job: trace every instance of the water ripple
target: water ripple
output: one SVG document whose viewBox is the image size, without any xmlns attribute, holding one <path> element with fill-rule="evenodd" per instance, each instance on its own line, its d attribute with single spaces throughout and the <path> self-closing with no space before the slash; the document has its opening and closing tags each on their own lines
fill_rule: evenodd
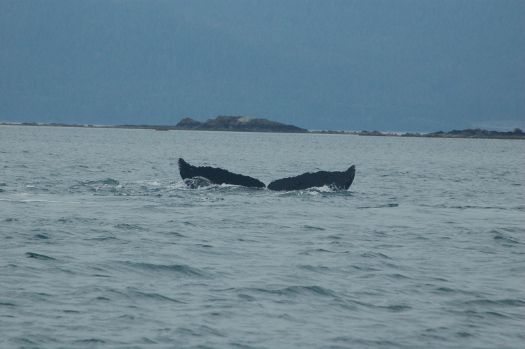
<svg viewBox="0 0 525 349">
<path fill-rule="evenodd" d="M 186 265 L 182 264 L 157 264 L 141 262 L 121 261 L 116 263 L 129 267 L 135 270 L 145 272 L 172 273 L 182 275 L 203 277 L 208 276 L 208 273 L 200 269 Z"/>
<path fill-rule="evenodd" d="M 34 259 L 50 261 L 53 260 L 53 261 L 56 260 L 55 258 L 45 255 L 32 252 L 26 252 L 26 256 L 29 258 L 34 258 Z"/>
<path fill-rule="evenodd" d="M 263 134 L 257 133 L 170 131 L 165 133 L 138 130 L 31 127 L 0 128 L 1 161 L 0 202 L 0 348 L 138 348 L 145 347 L 218 348 L 412 348 L 519 349 L 523 348 L 525 247 L 523 221 L 525 189 L 524 142 L 377 137 Z M 255 176 L 268 183 L 273 179 L 316 169 L 338 169 L 354 162 L 360 170 L 350 191 L 331 191 L 326 188 L 284 193 L 230 186 L 213 186 L 192 190 L 183 183 L 176 168 L 178 157 Z"/>
</svg>

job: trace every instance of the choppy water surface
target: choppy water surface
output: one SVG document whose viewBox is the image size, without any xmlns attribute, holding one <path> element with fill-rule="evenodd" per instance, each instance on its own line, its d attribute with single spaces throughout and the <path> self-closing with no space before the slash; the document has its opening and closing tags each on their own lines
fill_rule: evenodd
<svg viewBox="0 0 525 349">
<path fill-rule="evenodd" d="M 521 348 L 525 340 L 525 141 L 428 139 L 214 132 L 162 132 L 135 130 L 29 127 L 0 127 L 0 348 L 34 347 L 61 348 L 71 347 L 276 348 Z M 191 190 L 182 185 L 176 163 L 179 156 L 196 165 L 220 166 L 265 181 L 315 170 L 342 170 L 354 163 L 358 170 L 349 192 L 333 192 L 323 189 L 283 193 L 223 186 Z"/>
</svg>

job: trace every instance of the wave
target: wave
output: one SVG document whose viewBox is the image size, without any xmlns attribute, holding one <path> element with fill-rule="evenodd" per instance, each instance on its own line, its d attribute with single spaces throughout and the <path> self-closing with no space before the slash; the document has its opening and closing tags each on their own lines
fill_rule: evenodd
<svg viewBox="0 0 525 349">
<path fill-rule="evenodd" d="M 210 335 L 218 337 L 226 337 L 226 335 L 219 331 L 211 327 L 204 325 L 199 325 L 196 329 L 192 329 L 187 327 L 180 327 L 175 330 L 180 335 L 188 335 L 197 337 L 201 337 Z M 239 346 L 234 344 L 233 347 L 246 348 L 252 348 L 243 345 Z M 209 348 L 208 346 L 198 346 L 203 349 Z"/>
<path fill-rule="evenodd" d="M 433 208 L 452 209 L 465 210 L 469 209 L 492 210 L 499 210 L 506 211 L 515 209 L 516 210 L 520 210 L 520 206 L 515 207 L 495 206 L 473 205 L 458 205 L 438 204 L 420 204 L 418 205 L 422 207 Z"/>
<path fill-rule="evenodd" d="M 154 272 L 171 273 L 180 274 L 188 276 L 195 276 L 202 277 L 207 276 L 207 273 L 197 268 L 182 264 L 167 264 L 169 265 L 161 264 L 156 264 L 141 262 L 121 261 L 117 263 L 119 263 L 137 270 L 149 272 Z"/>
<path fill-rule="evenodd" d="M 376 306 L 379 308 L 385 309 L 385 310 L 393 312 L 401 312 L 406 311 L 412 309 L 412 307 L 408 305 L 400 304 L 393 304 L 395 305 L 381 306 Z"/>
<path fill-rule="evenodd" d="M 13 303 L 7 302 L 0 302 L 0 307 L 16 307 L 17 305 Z"/>
<path fill-rule="evenodd" d="M 479 296 L 482 294 L 478 291 L 471 291 L 459 289 L 443 286 L 439 287 L 436 287 L 432 292 L 436 293 L 451 294 L 458 294 L 470 296 Z"/>
<path fill-rule="evenodd" d="M 52 260 L 56 260 L 55 258 L 41 254 L 36 253 L 32 252 L 26 252 L 26 257 L 31 258 L 37 259 L 40 260 L 46 260 L 50 261 Z"/>
<path fill-rule="evenodd" d="M 43 240 L 48 240 L 49 238 L 49 236 L 45 233 L 39 233 L 32 236 L 36 239 Z"/>
<path fill-rule="evenodd" d="M 155 292 L 147 292 L 141 291 L 135 288 L 128 288 L 126 293 L 131 297 L 148 299 L 152 300 L 161 301 L 166 301 L 176 303 L 185 303 L 183 302 L 170 297 L 165 296 Z"/>
<path fill-rule="evenodd" d="M 75 344 L 86 344 L 93 345 L 106 344 L 106 341 L 98 338 L 89 338 L 87 339 L 82 339 L 74 341 Z"/>
<path fill-rule="evenodd" d="M 187 192 L 202 193 L 227 193 L 236 192 L 270 194 L 279 196 L 304 197 L 318 196 L 321 197 L 345 197 L 353 195 L 351 191 L 334 189 L 328 186 L 308 188 L 309 189 L 282 192 L 278 191 L 272 191 L 266 188 L 251 188 L 243 186 L 227 184 L 216 184 L 188 186 L 186 182 L 181 180 L 175 181 L 159 179 L 143 180 L 138 180 L 127 182 L 122 182 L 114 178 L 108 177 L 108 178 L 89 180 L 82 180 L 68 187 L 67 191 L 71 193 L 92 193 L 96 195 L 137 196 L 154 196 L 158 197 L 165 196 L 169 197 L 183 195 Z"/>
<path fill-rule="evenodd" d="M 98 237 L 88 238 L 84 240 L 93 241 L 106 241 L 115 240 L 119 240 L 119 239 L 113 236 L 100 236 Z"/>
<path fill-rule="evenodd" d="M 80 181 L 76 184 L 69 187 L 68 191 L 73 193 L 78 192 L 92 192 L 99 193 L 97 192 L 103 193 L 107 192 L 112 193 L 117 193 L 121 186 L 119 181 L 115 179 L 111 178 L 106 178 L 104 179 L 94 180 Z"/>
<path fill-rule="evenodd" d="M 382 208 L 392 208 L 399 207 L 399 204 L 397 203 L 389 203 L 385 204 L 380 204 L 372 206 L 366 205 L 368 206 L 359 206 L 356 208 L 361 209 L 365 209 Z"/>
<path fill-rule="evenodd" d="M 333 269 L 328 267 L 320 265 L 319 266 L 309 265 L 300 265 L 299 268 L 305 270 L 313 272 L 324 273 L 330 272 Z"/>
<path fill-rule="evenodd" d="M 225 184 L 218 185 L 214 184 L 203 186 L 199 186 L 193 189 L 187 186 L 184 181 L 176 181 L 176 182 L 157 179 L 153 180 L 138 180 L 123 183 L 116 179 L 112 178 L 104 178 L 106 179 L 80 181 L 68 188 L 68 191 L 72 193 L 80 193 L 87 192 L 96 195 L 134 196 L 151 196 L 155 197 L 168 196 L 178 196 L 183 193 L 188 191 L 199 192 L 228 192 L 232 191 L 253 192 L 254 188 L 248 188 L 241 186 Z"/>
<path fill-rule="evenodd" d="M 522 244 L 518 239 L 514 237 L 500 231 L 496 230 L 492 230 L 491 233 L 495 236 L 492 238 L 496 241 L 500 242 L 505 245 L 509 246 L 515 245 Z"/>
<path fill-rule="evenodd" d="M 65 224 L 80 224 L 78 223 L 85 224 L 94 224 L 99 222 L 100 221 L 96 218 L 89 218 L 77 216 L 72 216 L 68 217 L 61 217 L 57 219 L 56 218 L 56 223 Z"/>
<path fill-rule="evenodd" d="M 491 310 L 487 311 L 471 310 L 473 309 L 462 310 L 454 309 L 450 312 L 456 314 L 463 316 L 466 316 L 470 318 L 473 318 L 484 319 L 488 317 L 490 318 L 509 319 L 513 317 L 499 312 Z"/>
<path fill-rule="evenodd" d="M 114 227 L 118 229 L 132 231 L 130 230 L 141 231 L 145 231 L 145 229 L 139 225 L 135 224 L 121 223 L 117 224 Z"/>
<path fill-rule="evenodd" d="M 378 258 L 387 259 L 391 260 L 392 258 L 382 253 L 378 252 L 370 252 L 370 251 L 361 254 L 361 257 L 370 258 Z"/>
<path fill-rule="evenodd" d="M 252 292 L 258 293 L 275 295 L 282 296 L 294 296 L 292 297 L 303 295 L 311 296 L 311 295 L 327 297 L 333 297 L 338 298 L 335 292 L 329 289 L 319 286 L 313 285 L 311 286 L 290 286 L 283 288 L 274 289 L 270 288 L 243 288 L 238 290 L 242 294 Z"/>
<path fill-rule="evenodd" d="M 302 190 L 298 190 L 286 191 L 282 192 L 278 191 L 264 190 L 267 192 L 273 193 L 281 197 L 302 197 L 307 196 L 307 197 L 311 196 L 328 197 L 349 197 L 353 196 L 353 192 L 349 190 L 343 190 L 337 189 L 327 186 L 321 187 L 314 187 Z"/>
<path fill-rule="evenodd" d="M 368 308 L 383 310 L 390 312 L 402 312 L 407 311 L 412 309 L 413 308 L 409 305 L 405 304 L 397 304 L 381 305 L 370 303 L 360 301 L 356 300 L 351 300 L 350 303 Z"/>
<path fill-rule="evenodd" d="M 307 225 L 303 225 L 302 227 L 304 230 L 311 231 L 324 231 L 327 229 L 320 227 Z"/>
<path fill-rule="evenodd" d="M 106 178 L 106 179 L 87 181 L 81 182 L 82 185 L 108 185 L 115 186 L 120 184 L 118 180 L 111 178 Z"/>
<path fill-rule="evenodd" d="M 477 306 L 475 305 L 484 306 L 512 306 L 521 307 L 525 306 L 525 300 L 519 299 L 478 299 L 474 300 L 471 300 L 462 302 L 463 304 L 468 305 L 472 305 Z"/>
<path fill-rule="evenodd" d="M 310 255 L 313 253 L 339 253 L 346 254 L 351 252 L 346 250 L 344 251 L 334 251 L 321 248 L 316 248 L 318 249 L 309 249 L 301 252 L 298 254 L 305 255 Z"/>
</svg>

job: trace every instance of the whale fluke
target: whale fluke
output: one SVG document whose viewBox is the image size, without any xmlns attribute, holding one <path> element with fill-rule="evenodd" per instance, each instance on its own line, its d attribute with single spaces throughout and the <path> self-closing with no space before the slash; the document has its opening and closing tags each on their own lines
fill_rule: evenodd
<svg viewBox="0 0 525 349">
<path fill-rule="evenodd" d="M 319 187 L 328 186 L 334 189 L 341 190 L 347 190 L 353 182 L 355 175 L 355 166 L 353 165 L 345 171 L 320 171 L 313 173 L 305 173 L 297 176 L 284 178 L 273 181 L 267 186 L 268 190 L 283 191 L 302 190 L 314 187 Z M 185 183 L 191 188 L 195 188 L 211 184 L 227 184 L 258 188 L 265 188 L 265 184 L 257 179 L 247 176 L 230 172 L 224 169 L 205 166 L 200 167 L 191 165 L 181 158 L 178 161 L 180 174 Z"/>
<path fill-rule="evenodd" d="M 298 176 L 279 179 L 272 182 L 268 185 L 268 189 L 272 190 L 281 191 L 302 190 L 314 187 L 328 186 L 334 189 L 347 190 L 353 182 L 355 174 L 355 166 L 353 165 L 345 171 L 320 171 L 313 173 L 305 173 Z"/>
<path fill-rule="evenodd" d="M 213 184 L 227 184 L 258 188 L 265 188 L 265 184 L 254 178 L 247 176 L 230 172 L 223 169 L 206 166 L 200 167 L 191 165 L 181 158 L 178 161 L 180 175 L 187 184 L 187 180 L 199 177 L 206 179 Z"/>
</svg>

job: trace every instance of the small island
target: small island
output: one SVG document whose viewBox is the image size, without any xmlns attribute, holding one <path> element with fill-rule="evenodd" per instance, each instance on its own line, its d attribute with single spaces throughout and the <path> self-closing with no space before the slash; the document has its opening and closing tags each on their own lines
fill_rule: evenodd
<svg viewBox="0 0 525 349">
<path fill-rule="evenodd" d="M 253 118 L 242 116 L 219 116 L 201 123 L 191 118 L 184 118 L 174 127 L 181 130 L 201 130 L 224 131 L 258 132 L 273 132 L 296 133 L 307 133 L 308 130 L 292 125 L 285 124 L 260 118 Z"/>
</svg>

